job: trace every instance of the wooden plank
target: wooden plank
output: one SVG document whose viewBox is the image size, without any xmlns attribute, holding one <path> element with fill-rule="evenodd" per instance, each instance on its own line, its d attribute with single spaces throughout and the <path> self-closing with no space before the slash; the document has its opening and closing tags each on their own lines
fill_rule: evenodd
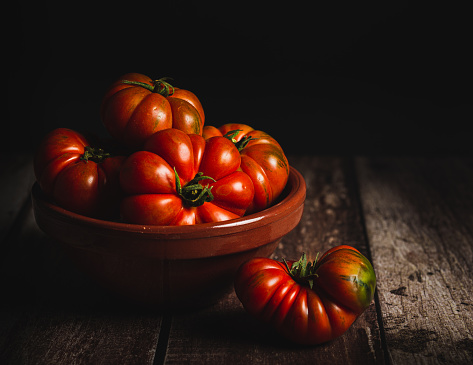
<svg viewBox="0 0 473 365">
<path fill-rule="evenodd" d="M 458 159 L 448 158 L 415 159 L 401 158 L 359 158 L 356 166 L 359 173 L 362 203 L 373 261 L 378 278 L 378 292 L 390 357 L 393 364 L 422 363 L 450 363 L 460 364 L 473 363 L 473 303 L 471 296 L 473 289 L 473 172 L 470 165 Z"/>
<path fill-rule="evenodd" d="M 234 293 L 230 293 L 227 297 L 213 307 L 191 313 L 174 315 L 172 320 L 165 364 L 196 363 L 211 363 L 240 364 L 252 363 L 273 364 L 283 363 L 354 364 L 364 363 L 371 364 L 385 362 L 381 344 L 381 336 L 377 321 L 376 309 L 374 304 L 358 319 L 345 335 L 329 343 L 311 347 L 296 346 L 283 340 L 269 328 L 262 325 L 246 313 Z M 293 157 L 289 160 L 304 176 L 308 188 L 304 214 L 300 225 L 282 240 L 273 257 L 290 259 L 299 258 L 303 251 L 314 257 L 317 251 L 324 251 L 333 246 L 341 243 L 352 244 L 368 255 L 367 248 L 360 216 L 359 205 L 353 167 L 350 160 L 340 158 L 318 157 Z"/>
<path fill-rule="evenodd" d="M 7 253 L 3 252 L 0 270 L 0 285 L 2 289 L 2 299 L 0 303 L 0 364 L 6 364 L 153 364 L 162 318 L 159 314 L 130 307 L 118 301 L 112 296 L 104 292 L 90 280 L 74 269 L 61 251 L 40 231 L 35 222 L 30 205 L 25 205 L 24 214 L 13 216 L 8 220 L 15 221 L 15 229 L 11 230 L 3 242 L 9 249 Z M 23 183 L 30 174 L 24 169 L 20 169 L 24 174 L 16 174 L 7 181 L 18 185 L 19 189 L 8 188 L 2 192 L 2 200 L 7 203 L 0 208 L 9 210 L 20 197 L 29 197 L 30 184 Z M 6 212 L 2 210 L 3 217 Z"/>
</svg>

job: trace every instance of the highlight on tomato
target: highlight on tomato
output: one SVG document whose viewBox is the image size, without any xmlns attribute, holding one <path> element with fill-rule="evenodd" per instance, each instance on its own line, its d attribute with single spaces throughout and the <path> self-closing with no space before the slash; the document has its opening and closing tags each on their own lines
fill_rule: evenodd
<svg viewBox="0 0 473 365">
<path fill-rule="evenodd" d="M 111 136 L 129 148 L 136 149 L 140 148 L 147 138 L 158 131 L 170 128 L 179 129 L 189 134 L 202 134 L 205 118 L 203 107 L 195 94 L 190 91 L 174 87 L 164 78 L 153 80 L 147 76 L 137 73 L 128 73 L 119 78 L 108 90 L 103 98 L 100 110 L 101 120 Z"/>
<path fill-rule="evenodd" d="M 234 123 L 228 123 L 218 128 L 211 126 L 204 126 L 203 135 L 205 139 L 217 136 L 224 136 L 233 142 L 240 152 L 241 156 L 241 169 L 249 175 L 254 185 L 255 193 L 253 201 L 247 212 L 252 213 L 260 211 L 267 208 L 276 202 L 286 185 L 289 175 L 289 164 L 286 156 L 282 148 L 278 142 L 267 133 L 253 128 L 246 124 Z"/>
<path fill-rule="evenodd" d="M 341 336 L 369 306 L 373 300 L 376 286 L 376 278 L 374 270 L 369 260 L 353 247 L 346 245 L 341 245 L 332 248 L 310 263 L 304 253 L 299 261 L 278 261 L 266 258 L 255 258 L 243 264 L 237 273 L 235 281 L 235 292 L 248 313 L 269 324 L 287 339 L 299 344 L 312 345 L 323 343 Z"/>
<path fill-rule="evenodd" d="M 35 155 L 34 162 L 34 170 L 36 178 L 44 194 L 50 198 L 60 206 L 70 211 L 91 217 L 102 218 L 113 218 L 118 217 L 119 200 L 121 199 L 121 190 L 119 184 L 119 173 L 121 165 L 125 158 L 124 156 L 113 156 L 99 147 L 93 146 L 81 133 L 65 128 L 57 128 L 46 135 L 41 142 Z"/>
<path fill-rule="evenodd" d="M 202 136 L 195 134 L 187 134 L 177 129 L 167 129 L 153 134 L 144 145 L 144 150 L 135 152 L 126 159 L 120 171 L 120 179 L 121 187 L 127 195 L 123 200 L 121 206 L 121 216 L 125 222 L 150 225 L 187 225 L 228 220 L 243 216 L 253 199 L 254 193 L 253 183 L 247 174 L 239 170 L 240 162 L 240 153 L 231 141 L 223 137 L 216 137 L 205 140 Z"/>
</svg>

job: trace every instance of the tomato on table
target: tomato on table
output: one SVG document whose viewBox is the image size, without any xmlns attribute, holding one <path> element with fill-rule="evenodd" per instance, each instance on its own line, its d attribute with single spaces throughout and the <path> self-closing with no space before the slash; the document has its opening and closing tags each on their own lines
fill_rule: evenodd
<svg viewBox="0 0 473 365">
<path fill-rule="evenodd" d="M 299 261 L 282 262 L 266 258 L 255 258 L 242 265 L 237 273 L 235 281 L 235 292 L 246 310 L 252 315 L 271 325 L 283 336 L 296 343 L 311 345 L 323 343 L 342 335 L 373 301 L 376 284 L 375 273 L 369 260 L 353 247 L 346 245 L 340 245 L 329 250 L 313 262 L 308 262 L 305 253 Z"/>
<path fill-rule="evenodd" d="M 253 182 L 255 190 L 254 200 L 248 210 L 248 214 L 260 211 L 272 205 L 281 194 L 287 182 L 289 175 L 289 163 L 280 144 L 266 132 L 255 130 L 246 124 L 230 123 L 217 128 L 212 126 L 205 126 L 203 132 L 204 138 L 210 138 L 216 136 L 225 136 L 234 142 L 241 155 L 241 169 L 250 176 Z"/>
<path fill-rule="evenodd" d="M 201 103 L 195 94 L 188 90 L 180 89 L 172 86 L 164 79 L 153 80 L 147 76 L 137 73 L 129 73 L 124 75 L 112 85 L 103 97 L 100 112 L 102 121 L 108 131 L 114 138 L 130 148 L 140 148 L 147 138 L 158 131 L 170 128 L 179 129 L 189 134 L 202 134 L 205 117 Z"/>
<path fill-rule="evenodd" d="M 125 222 L 150 225 L 187 225 L 228 220 L 243 216 L 252 200 L 254 193 L 253 183 L 247 174 L 239 170 L 241 156 L 234 144 L 225 137 L 216 137 L 205 140 L 202 136 L 194 134 L 189 135 L 177 129 L 167 129 L 153 134 L 144 145 L 144 150 L 135 152 L 126 159 L 120 172 L 120 181 L 122 188 L 127 195 L 123 200 L 121 206 L 121 215 Z"/>
<path fill-rule="evenodd" d="M 125 158 L 124 156 L 112 156 L 100 148 L 92 147 L 88 140 L 80 133 L 66 128 L 59 128 L 50 132 L 43 138 L 35 155 L 34 164 L 34 170 L 36 178 L 43 192 L 60 206 L 73 212 L 92 217 L 107 218 L 118 217 L 118 207 L 121 194 L 119 183 L 119 173 L 121 165 Z"/>
</svg>

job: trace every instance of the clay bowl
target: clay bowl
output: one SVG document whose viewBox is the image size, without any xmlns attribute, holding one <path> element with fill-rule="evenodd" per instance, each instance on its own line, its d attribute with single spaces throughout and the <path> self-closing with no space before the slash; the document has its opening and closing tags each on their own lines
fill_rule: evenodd
<svg viewBox="0 0 473 365">
<path fill-rule="evenodd" d="M 231 290 L 235 273 L 242 263 L 253 257 L 266 257 L 272 254 L 282 237 L 294 229 L 301 219 L 306 192 L 305 181 L 299 172 L 291 167 L 287 185 L 279 203 L 263 211 L 230 221 L 187 226 L 146 226 L 99 220 L 79 215 L 63 209 L 47 200 L 36 183 L 32 189 L 32 200 L 36 223 L 45 233 L 60 244 L 79 269 L 89 275 L 105 288 L 133 302 L 157 309 L 176 308 L 191 308 L 209 305 Z"/>
</svg>

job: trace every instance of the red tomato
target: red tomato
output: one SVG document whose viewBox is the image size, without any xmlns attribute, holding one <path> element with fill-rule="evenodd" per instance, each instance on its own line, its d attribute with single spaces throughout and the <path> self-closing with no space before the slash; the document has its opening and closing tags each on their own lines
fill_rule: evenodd
<svg viewBox="0 0 473 365">
<path fill-rule="evenodd" d="M 59 128 L 48 133 L 42 141 L 35 156 L 34 165 L 35 176 L 43 192 L 60 206 L 70 211 L 88 216 L 104 218 L 118 216 L 118 207 L 121 194 L 118 177 L 121 165 L 125 158 L 124 156 L 111 157 L 101 149 L 93 148 L 82 134 L 66 128 Z"/>
<path fill-rule="evenodd" d="M 202 136 L 194 134 L 189 135 L 177 129 L 167 129 L 156 133 L 147 140 L 144 146 L 145 150 L 136 152 L 126 159 L 120 173 L 120 182 L 123 189 L 129 195 L 123 201 L 121 207 L 122 218 L 130 223 L 153 225 L 184 225 L 228 220 L 242 216 L 253 199 L 254 191 L 251 179 L 243 172 L 238 170 L 240 163 L 240 155 L 234 144 L 225 137 L 216 137 L 205 141 Z"/>
<path fill-rule="evenodd" d="M 241 169 L 250 176 L 253 182 L 255 190 L 254 200 L 248 210 L 249 213 L 260 211 L 270 206 L 275 202 L 282 192 L 287 182 L 289 174 L 289 163 L 281 147 L 277 141 L 265 132 L 256 130 L 249 126 L 244 124 L 236 124 L 230 123 L 217 128 L 210 126 L 204 127 L 203 135 L 205 139 L 214 136 L 226 136 L 232 140 L 240 151 L 241 155 Z"/>
<path fill-rule="evenodd" d="M 341 245 L 329 250 L 316 261 L 308 263 L 304 254 L 298 262 L 281 262 L 265 258 L 255 258 L 241 266 L 235 279 L 235 292 L 246 310 L 253 315 L 272 325 L 280 334 L 297 343 L 314 345 L 331 340 L 343 334 L 363 311 L 369 306 L 373 299 L 376 285 L 376 277 L 371 263 L 357 250 L 351 246 Z"/>
<path fill-rule="evenodd" d="M 114 138 L 130 148 L 139 148 L 147 138 L 156 132 L 164 129 L 173 128 L 180 129 L 189 134 L 202 134 L 205 117 L 202 106 L 198 98 L 190 91 L 173 87 L 163 79 L 154 80 L 144 75 L 136 73 L 130 73 L 123 76 L 111 86 L 104 96 L 101 107 L 101 115 L 102 121 L 108 131 Z"/>
</svg>

